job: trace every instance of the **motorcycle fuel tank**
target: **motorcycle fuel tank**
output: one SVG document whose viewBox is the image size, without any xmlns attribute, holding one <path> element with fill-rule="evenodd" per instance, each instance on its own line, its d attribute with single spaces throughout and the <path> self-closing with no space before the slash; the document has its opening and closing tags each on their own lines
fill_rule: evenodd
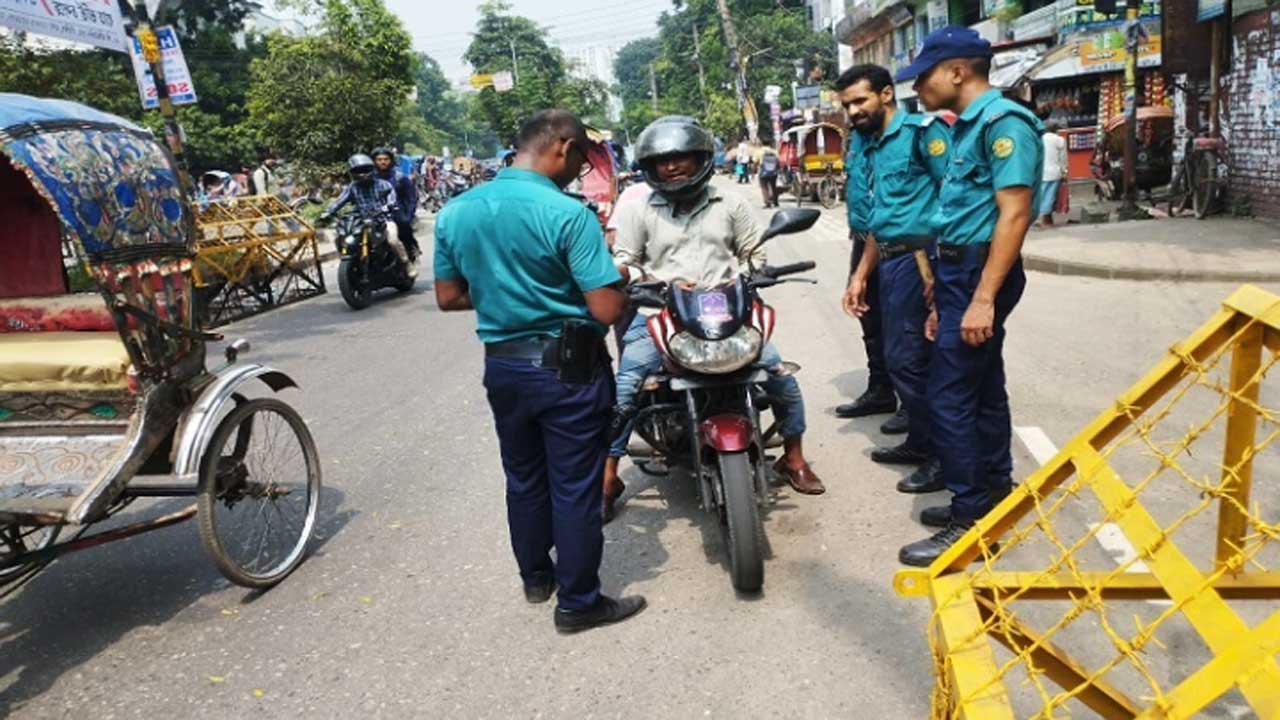
<svg viewBox="0 0 1280 720">
<path fill-rule="evenodd" d="M 714 288 L 684 288 L 673 285 L 671 291 L 671 309 L 685 330 L 698 338 L 706 340 L 718 340 L 728 337 L 738 331 L 750 316 L 751 293 L 744 279 L 740 277 Z"/>
</svg>

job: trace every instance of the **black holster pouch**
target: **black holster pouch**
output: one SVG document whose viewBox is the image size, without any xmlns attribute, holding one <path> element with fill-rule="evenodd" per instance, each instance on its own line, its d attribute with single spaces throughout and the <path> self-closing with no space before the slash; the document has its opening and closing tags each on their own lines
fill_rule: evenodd
<svg viewBox="0 0 1280 720">
<path fill-rule="evenodd" d="M 546 363 L 558 369 L 558 379 L 562 382 L 572 384 L 588 384 L 594 381 L 607 353 L 603 336 L 595 324 L 581 320 L 570 320 L 563 323 L 559 343 L 551 345 L 557 356 L 554 363 Z"/>
</svg>

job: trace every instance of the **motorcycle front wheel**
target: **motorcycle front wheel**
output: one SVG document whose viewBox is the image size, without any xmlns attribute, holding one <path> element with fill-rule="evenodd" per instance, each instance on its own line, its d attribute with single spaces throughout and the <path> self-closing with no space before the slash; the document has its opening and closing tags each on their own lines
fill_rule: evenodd
<svg viewBox="0 0 1280 720">
<path fill-rule="evenodd" d="M 755 484 L 750 459 L 745 452 L 719 454 L 718 461 L 723 493 L 731 577 L 733 585 L 739 592 L 757 592 L 762 588 L 764 576 L 764 531 L 754 490 Z"/>
<path fill-rule="evenodd" d="M 341 261 L 338 271 L 338 281 L 341 294 L 346 303 L 355 310 L 360 310 L 368 307 L 372 301 L 372 289 L 359 276 L 359 266 L 350 258 L 345 258 Z"/>
</svg>

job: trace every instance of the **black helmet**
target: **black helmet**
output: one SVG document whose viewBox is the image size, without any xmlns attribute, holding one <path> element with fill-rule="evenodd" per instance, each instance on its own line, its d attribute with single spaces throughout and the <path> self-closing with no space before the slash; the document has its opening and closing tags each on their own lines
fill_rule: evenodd
<svg viewBox="0 0 1280 720">
<path fill-rule="evenodd" d="M 368 155 L 362 154 L 357 154 L 350 157 L 348 161 L 348 172 L 352 181 L 362 184 L 368 184 L 375 178 L 375 167 L 373 161 Z"/>
<path fill-rule="evenodd" d="M 693 118 L 685 116 L 665 116 L 654 121 L 641 133 L 636 143 L 635 158 L 647 182 L 655 191 L 671 199 L 687 198 L 696 194 L 707 184 L 713 173 L 714 143 L 712 136 Z M 694 153 L 701 165 L 691 178 L 677 182 L 663 183 L 656 173 L 656 160 L 665 156 Z"/>
<path fill-rule="evenodd" d="M 391 158 L 394 165 L 396 158 L 396 154 L 394 150 L 385 146 L 380 146 L 374 148 L 370 154 L 371 157 L 375 159 L 381 155 L 385 155 Z"/>
</svg>

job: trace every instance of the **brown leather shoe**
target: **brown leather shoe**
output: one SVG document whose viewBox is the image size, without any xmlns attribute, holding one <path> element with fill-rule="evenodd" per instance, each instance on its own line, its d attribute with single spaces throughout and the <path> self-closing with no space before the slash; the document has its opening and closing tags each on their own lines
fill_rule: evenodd
<svg viewBox="0 0 1280 720">
<path fill-rule="evenodd" d="M 800 470 L 792 470 L 786 463 L 785 458 L 781 458 L 774 466 L 774 472 L 785 478 L 793 489 L 802 494 L 813 495 L 819 495 L 825 493 L 825 487 L 819 477 L 815 474 L 807 463 Z"/>
<path fill-rule="evenodd" d="M 611 485 L 607 485 L 603 491 L 602 506 L 602 521 L 606 524 L 610 522 L 615 516 L 614 504 L 624 493 L 626 488 L 625 484 L 618 478 Z"/>
</svg>

